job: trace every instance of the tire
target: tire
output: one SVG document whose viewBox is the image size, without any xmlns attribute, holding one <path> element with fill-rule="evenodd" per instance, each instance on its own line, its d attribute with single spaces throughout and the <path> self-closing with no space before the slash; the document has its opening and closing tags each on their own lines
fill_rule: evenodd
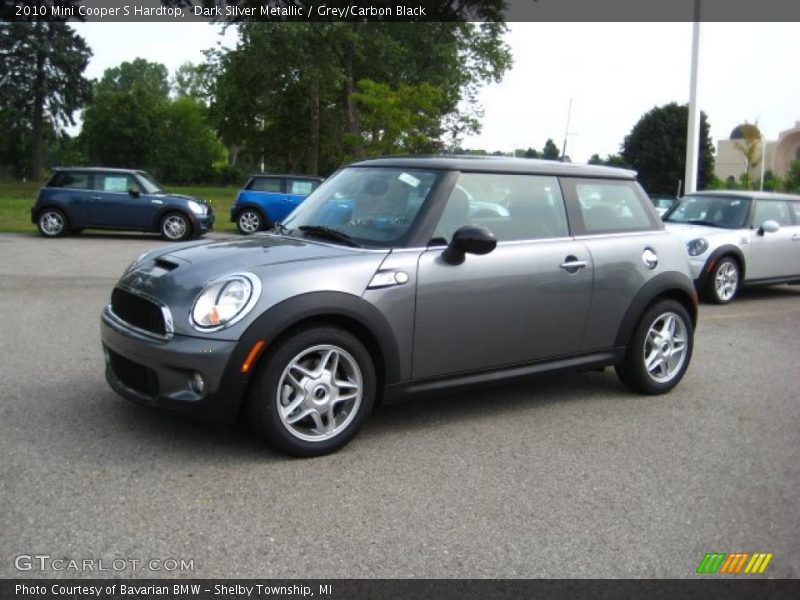
<svg viewBox="0 0 800 600">
<path fill-rule="evenodd" d="M 65 236 L 69 232 L 67 216 L 61 210 L 54 208 L 45 208 L 37 215 L 37 228 L 42 236 L 52 238 Z"/>
<path fill-rule="evenodd" d="M 704 295 L 708 301 L 718 304 L 726 304 L 731 302 L 735 297 L 739 288 L 741 277 L 741 270 L 738 262 L 731 257 L 727 256 L 720 259 L 711 273 L 705 286 Z"/>
<path fill-rule="evenodd" d="M 617 375 L 626 386 L 638 393 L 652 395 L 666 393 L 679 383 L 686 371 L 690 362 L 693 349 L 693 327 L 689 312 L 677 301 L 665 299 L 657 302 L 644 312 L 629 342 L 623 362 L 616 367 Z M 664 352 L 670 353 L 665 362 Z"/>
<path fill-rule="evenodd" d="M 248 400 L 251 423 L 270 445 L 290 455 L 305 457 L 325 455 L 339 450 L 354 437 L 368 417 L 375 403 L 376 387 L 375 369 L 369 353 L 361 342 L 349 332 L 333 327 L 322 326 L 301 330 L 280 342 L 272 350 L 251 384 Z M 340 400 L 339 395 L 348 396 L 345 400 Z"/>
<path fill-rule="evenodd" d="M 267 221 L 261 212 L 256 209 L 246 208 L 238 213 L 236 222 L 239 232 L 244 235 L 250 235 L 262 230 L 267 229 Z"/>
<path fill-rule="evenodd" d="M 160 223 L 159 228 L 162 238 L 169 241 L 182 241 L 188 239 L 192 234 L 192 229 L 191 224 L 187 216 L 179 212 L 170 212 L 163 217 Z"/>
</svg>

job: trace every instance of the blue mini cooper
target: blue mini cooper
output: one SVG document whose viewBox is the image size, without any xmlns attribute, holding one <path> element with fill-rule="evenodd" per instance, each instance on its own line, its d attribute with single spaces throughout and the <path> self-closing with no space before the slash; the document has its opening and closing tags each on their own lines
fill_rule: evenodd
<svg viewBox="0 0 800 600">
<path fill-rule="evenodd" d="M 247 235 L 263 230 L 271 228 L 273 224 L 282 220 L 291 212 L 313 191 L 319 186 L 323 179 L 318 177 L 291 175 L 259 175 L 252 176 L 242 190 L 238 193 L 236 201 L 231 210 L 231 221 L 236 223 L 240 233 Z"/>
</svg>

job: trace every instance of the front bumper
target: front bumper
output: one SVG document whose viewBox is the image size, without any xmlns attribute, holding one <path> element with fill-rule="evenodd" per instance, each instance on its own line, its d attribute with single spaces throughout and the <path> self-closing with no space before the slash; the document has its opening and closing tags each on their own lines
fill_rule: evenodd
<svg viewBox="0 0 800 600">
<path fill-rule="evenodd" d="M 109 384 L 120 396 L 137 404 L 175 411 L 205 420 L 226 423 L 235 422 L 247 384 L 247 377 L 237 375 L 236 370 L 231 368 L 232 359 L 236 353 L 237 342 L 214 340 L 175 335 L 168 339 L 160 339 L 136 332 L 127 327 L 106 306 L 101 317 L 101 336 L 106 362 L 106 377 Z M 205 383 L 201 392 L 191 385 L 194 373 L 200 373 Z"/>
<path fill-rule="evenodd" d="M 205 215 L 199 216 L 192 213 L 191 217 L 192 221 L 193 229 L 196 233 L 205 233 L 213 230 L 213 226 L 215 221 L 215 216 L 212 212 Z"/>
</svg>

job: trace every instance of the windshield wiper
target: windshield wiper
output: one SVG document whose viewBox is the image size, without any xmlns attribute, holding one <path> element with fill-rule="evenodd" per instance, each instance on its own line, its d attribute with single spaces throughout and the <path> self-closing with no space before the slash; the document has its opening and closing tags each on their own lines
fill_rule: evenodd
<svg viewBox="0 0 800 600">
<path fill-rule="evenodd" d="M 288 234 L 291 230 L 284 225 L 279 221 L 275 221 L 271 229 L 276 232 L 283 235 Z"/>
<path fill-rule="evenodd" d="M 716 223 L 708 221 L 696 219 L 697 220 L 687 220 L 686 223 L 698 225 L 702 225 L 714 227 L 718 227 L 720 226 Z"/>
<path fill-rule="evenodd" d="M 361 247 L 362 245 L 357 242 L 349 235 L 340 231 L 326 226 L 316 225 L 302 225 L 297 228 L 301 231 L 318 237 L 325 238 L 341 242 L 354 247 Z"/>
</svg>

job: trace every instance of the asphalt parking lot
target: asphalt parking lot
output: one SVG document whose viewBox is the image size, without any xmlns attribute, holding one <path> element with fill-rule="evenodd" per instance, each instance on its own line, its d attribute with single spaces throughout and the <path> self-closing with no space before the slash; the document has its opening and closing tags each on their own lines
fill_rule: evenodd
<svg viewBox="0 0 800 600">
<path fill-rule="evenodd" d="M 14 558 L 25 553 L 72 559 L 193 559 L 194 572 L 141 571 L 141 567 L 106 574 L 139 577 L 174 575 L 205 577 L 691 577 L 706 552 L 774 552 L 766 577 L 800 577 L 800 286 L 779 286 L 745 293 L 728 307 L 702 305 L 694 358 L 685 380 L 668 396 L 644 399 L 624 390 L 612 370 L 554 377 L 462 395 L 400 402 L 383 407 L 353 442 L 336 455 L 310 460 L 291 459 L 271 451 L 241 427 L 225 430 L 194 425 L 131 405 L 120 399 L 106 386 L 98 317 L 118 276 L 134 256 L 162 242 L 153 236 L 87 234 L 53 241 L 22 234 L 0 234 L 0 339 L 2 391 L 0 398 L 0 577 L 77 576 L 78 572 L 17 571 Z"/>
</svg>

